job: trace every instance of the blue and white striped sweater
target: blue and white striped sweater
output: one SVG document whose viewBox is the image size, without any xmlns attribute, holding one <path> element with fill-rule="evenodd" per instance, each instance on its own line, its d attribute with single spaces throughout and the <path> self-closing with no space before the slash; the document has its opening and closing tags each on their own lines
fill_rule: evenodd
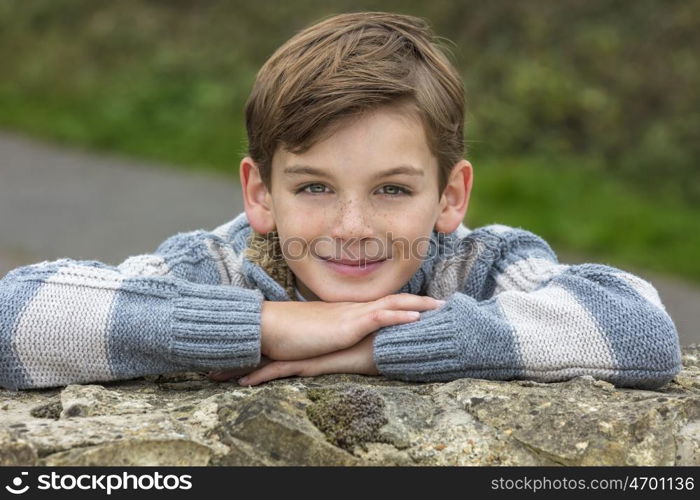
<svg viewBox="0 0 700 500">
<path fill-rule="evenodd" d="M 375 361 L 380 372 L 388 377 L 414 381 L 446 381 L 464 377 L 495 379 L 530 379 L 543 382 L 559 381 L 586 374 L 628 387 L 658 388 L 680 371 L 680 350 L 677 332 L 652 285 L 634 275 L 602 264 L 562 265 L 544 240 L 524 230 L 494 224 L 471 231 L 462 225 L 452 234 L 433 233 L 431 251 L 421 267 L 397 293 L 406 292 L 448 300 L 444 307 L 423 313 L 419 322 L 381 328 L 375 340 Z M 260 316 L 263 300 L 290 300 L 284 289 L 261 268 L 243 256 L 250 229 L 245 213 L 213 230 L 174 234 L 153 253 L 131 257 L 115 267 L 98 262 L 63 259 L 16 268 L 0 280 L 0 387 L 23 389 L 123 379 L 182 370 L 206 370 L 254 366 L 260 362 Z"/>
</svg>

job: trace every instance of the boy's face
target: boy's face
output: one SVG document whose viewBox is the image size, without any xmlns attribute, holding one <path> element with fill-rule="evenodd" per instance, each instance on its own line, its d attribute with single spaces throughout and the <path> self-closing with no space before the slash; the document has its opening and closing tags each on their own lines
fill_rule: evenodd
<svg viewBox="0 0 700 500">
<path fill-rule="evenodd" d="M 438 163 L 429 149 L 422 123 L 416 118 L 392 108 L 382 108 L 345 123 L 330 137 L 316 144 L 303 154 L 294 154 L 278 147 L 272 162 L 272 191 L 266 198 L 288 265 L 295 274 L 299 291 L 309 300 L 367 302 L 394 293 L 402 287 L 419 268 L 429 249 L 429 238 L 445 204 L 445 196 L 438 195 Z M 405 171 L 385 176 L 381 174 L 403 166 Z M 329 259 L 353 261 L 347 265 L 331 263 Z"/>
</svg>

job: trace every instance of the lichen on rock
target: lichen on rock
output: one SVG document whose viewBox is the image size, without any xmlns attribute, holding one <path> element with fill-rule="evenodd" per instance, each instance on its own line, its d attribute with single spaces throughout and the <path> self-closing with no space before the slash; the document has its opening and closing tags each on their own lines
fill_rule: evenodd
<svg viewBox="0 0 700 500">
<path fill-rule="evenodd" d="M 380 441 L 379 429 L 388 422 L 384 412 L 384 401 L 378 394 L 370 389 L 359 387 L 351 387 L 345 390 L 313 389 L 308 391 L 307 396 L 314 403 L 307 407 L 306 411 L 309 418 L 325 435 L 331 443 L 345 449 L 351 449 L 356 445 L 371 441 Z"/>
</svg>

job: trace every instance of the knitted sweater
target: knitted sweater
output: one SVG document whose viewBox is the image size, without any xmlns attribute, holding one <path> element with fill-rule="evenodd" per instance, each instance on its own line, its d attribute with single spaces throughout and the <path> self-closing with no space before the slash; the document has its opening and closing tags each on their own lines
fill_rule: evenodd
<svg viewBox="0 0 700 500">
<path fill-rule="evenodd" d="M 546 241 L 523 229 L 492 225 L 472 230 L 462 225 L 451 234 L 432 232 L 430 251 L 419 269 L 397 293 L 407 292 L 447 300 L 443 307 L 422 313 L 419 321 L 379 329 L 374 342 L 374 361 L 384 376 L 411 381 L 447 381 L 463 377 L 494 379 L 530 379 L 542 382 L 560 381 L 586 374 L 626 387 L 656 388 L 670 381 L 680 369 L 680 350 L 677 332 L 655 289 L 648 282 L 626 272 L 601 264 L 561 265 Z M 190 370 L 212 370 L 256 366 L 260 361 L 260 326 L 262 302 L 299 299 L 247 255 L 253 231 L 244 213 L 211 231 L 200 230 L 172 235 L 151 254 L 132 256 L 115 267 L 95 261 L 55 260 L 16 268 L 0 280 L 0 386 L 11 389 L 25 389 L 132 378 L 145 375 Z"/>
</svg>

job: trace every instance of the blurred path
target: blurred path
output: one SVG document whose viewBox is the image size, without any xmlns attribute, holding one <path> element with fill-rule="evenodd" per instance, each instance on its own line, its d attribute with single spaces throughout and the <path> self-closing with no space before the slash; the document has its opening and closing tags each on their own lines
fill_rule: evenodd
<svg viewBox="0 0 700 500">
<path fill-rule="evenodd" d="M 8 262 L 31 262 L 68 257 L 81 260 L 90 259 L 116 264 L 131 255 L 151 252 L 168 236 L 181 232 L 204 228 L 211 229 L 229 220 L 244 209 L 238 183 L 210 174 L 178 172 L 156 165 L 60 148 L 23 137 L 0 132 L 0 253 Z M 4 274 L 0 256 L 0 276 Z"/>
<path fill-rule="evenodd" d="M 12 134 L 0 132 L 0 277 L 14 267 L 40 261 L 68 257 L 81 260 L 92 259 L 116 265 L 131 255 L 153 252 L 164 239 L 176 233 L 197 229 L 211 229 L 229 220 L 243 210 L 239 184 L 212 174 L 193 174 L 113 156 L 106 156 L 61 148 Z M 670 277 L 629 269 L 653 283 L 659 291 L 663 301 L 677 325 L 683 345 L 700 341 L 700 287 Z M 563 263 L 587 262 L 584 257 L 559 255 Z"/>
</svg>

